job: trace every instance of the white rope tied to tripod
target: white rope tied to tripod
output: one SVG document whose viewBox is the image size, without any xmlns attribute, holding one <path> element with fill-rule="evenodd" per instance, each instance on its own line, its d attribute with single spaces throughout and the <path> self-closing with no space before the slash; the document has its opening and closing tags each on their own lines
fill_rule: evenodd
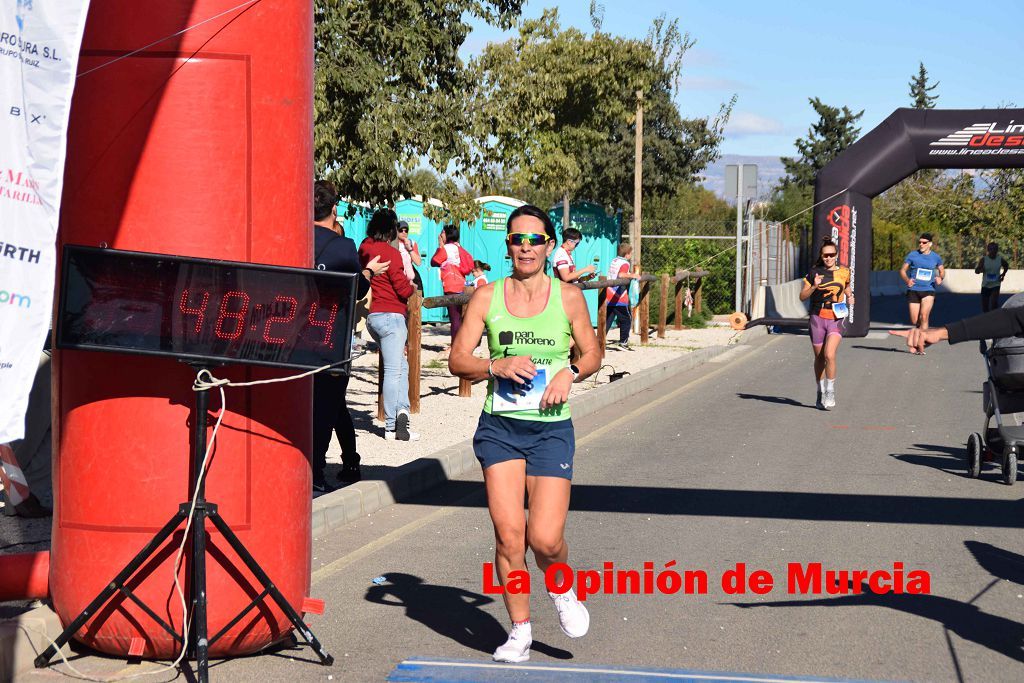
<svg viewBox="0 0 1024 683">
<path fill-rule="evenodd" d="M 188 542 L 193 518 L 198 502 L 198 495 L 206 475 L 218 432 L 226 412 L 226 400 L 225 387 L 243 387 L 297 380 L 350 363 L 363 354 L 358 354 L 346 360 L 324 366 L 295 375 L 277 378 L 244 382 L 233 382 L 225 378 L 217 378 L 207 369 L 202 369 L 197 372 L 192 388 L 194 392 L 216 389 L 220 392 L 221 404 L 200 468 L 181 542 L 176 553 L 173 570 L 174 586 L 182 607 L 182 648 L 177 658 L 168 665 L 157 669 L 119 676 L 100 678 L 90 676 L 74 667 L 53 640 L 44 632 L 32 630 L 48 640 L 69 670 L 72 677 L 97 683 L 110 683 L 157 674 L 176 669 L 184 659 L 187 652 L 190 628 L 190 621 L 187 602 L 179 578 L 180 570 L 185 548 Z M 206 415 L 197 415 L 196 419 L 206 421 Z"/>
</svg>

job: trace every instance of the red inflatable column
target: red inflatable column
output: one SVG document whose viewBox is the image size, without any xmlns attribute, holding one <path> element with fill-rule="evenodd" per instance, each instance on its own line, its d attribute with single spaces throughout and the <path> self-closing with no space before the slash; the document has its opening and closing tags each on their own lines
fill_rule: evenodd
<svg viewBox="0 0 1024 683">
<path fill-rule="evenodd" d="M 91 1 L 71 116 L 60 243 L 99 245 L 131 250 L 295 266 L 311 265 L 312 97 L 312 16 L 309 1 L 285 0 L 240 4 L 240 0 Z M 55 510 L 50 582 L 54 606 L 65 624 L 75 617 L 188 497 L 193 370 L 172 360 L 127 355 L 65 351 L 54 354 Z M 310 508 L 311 384 L 306 380 L 249 389 L 227 389 L 227 409 L 207 480 L 207 495 L 293 606 L 300 610 L 310 579 Z M 85 626 L 78 639 L 106 653 L 126 654 L 134 638 L 143 638 L 147 657 L 172 657 L 178 649 L 173 639 L 135 605 L 120 595 Z M 211 530 L 208 570 L 209 634 L 217 633 L 259 592 L 253 579 L 220 536 Z M 134 594 L 180 631 L 183 613 L 172 583 L 172 565 L 181 532 L 132 580 Z M 210 648 L 210 656 L 254 652 L 285 635 L 291 626 L 279 611 L 264 601 Z M 235 380 L 259 379 L 288 373 L 243 367 L 214 371 Z M 211 410 L 219 409 L 219 396 L 211 393 Z"/>
</svg>

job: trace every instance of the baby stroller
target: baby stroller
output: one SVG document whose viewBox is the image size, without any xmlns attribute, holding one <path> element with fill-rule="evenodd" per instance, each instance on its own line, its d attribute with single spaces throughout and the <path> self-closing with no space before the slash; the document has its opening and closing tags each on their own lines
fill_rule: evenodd
<svg viewBox="0 0 1024 683">
<path fill-rule="evenodd" d="M 1019 456 L 1024 445 L 1024 428 L 1018 415 L 1024 412 L 1024 337 L 1010 337 L 996 340 L 988 346 L 982 342 L 988 377 L 983 386 L 983 405 L 986 416 L 982 433 L 972 433 L 967 440 L 968 475 L 973 478 L 979 477 L 983 462 L 1000 463 L 1004 482 L 1010 486 L 1016 482 Z M 1024 294 L 1019 294 L 1007 301 L 1004 307 L 1024 306 Z M 992 428 L 991 421 L 994 416 L 996 425 Z"/>
</svg>

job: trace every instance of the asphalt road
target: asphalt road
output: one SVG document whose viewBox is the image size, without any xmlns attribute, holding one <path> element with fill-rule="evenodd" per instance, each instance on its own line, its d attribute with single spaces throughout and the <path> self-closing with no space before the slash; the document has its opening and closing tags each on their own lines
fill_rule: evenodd
<svg viewBox="0 0 1024 683">
<path fill-rule="evenodd" d="M 561 634 L 538 572 L 534 571 L 534 663 L 594 668 L 613 666 L 866 679 L 1024 681 L 1024 482 L 1006 487 L 993 467 L 975 481 L 964 476 L 963 443 L 982 420 L 980 385 L 985 372 L 975 344 L 933 347 L 924 358 L 904 353 L 897 342 L 877 330 L 864 339 L 843 340 L 835 411 L 817 411 L 807 336 L 776 334 L 638 397 L 629 404 L 577 421 L 576 476 L 567 531 L 573 563 L 582 568 L 642 569 L 644 562 L 707 573 L 707 594 L 593 595 L 587 602 L 593 620 L 589 635 L 575 642 Z M 499 595 L 483 595 L 482 564 L 493 557 L 493 537 L 477 473 L 412 504 L 393 506 L 314 542 L 313 596 L 327 600 L 327 612 L 308 621 L 337 662 L 330 669 L 318 666 L 307 648 L 216 663 L 213 680 L 383 680 L 404 660 L 424 657 L 483 663 L 504 639 L 507 620 Z M 786 581 L 788 565 L 819 563 L 826 569 L 893 571 L 895 562 L 930 575 L 930 594 L 789 594 Z M 727 594 L 719 583 L 723 573 L 740 563 L 772 573 L 776 586 L 765 595 Z M 488 681 L 515 671 L 461 668 L 461 675 Z M 76 665 L 97 672 L 100 660 L 84 656 Z M 597 680 L 597 674 L 580 673 L 574 680 Z M 962 315 L 975 301 L 964 297 Z"/>
</svg>

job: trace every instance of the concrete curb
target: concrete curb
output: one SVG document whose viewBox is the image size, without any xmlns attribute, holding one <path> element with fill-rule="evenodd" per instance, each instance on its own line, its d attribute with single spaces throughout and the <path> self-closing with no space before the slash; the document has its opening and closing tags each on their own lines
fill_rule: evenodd
<svg viewBox="0 0 1024 683">
<path fill-rule="evenodd" d="M 362 481 L 314 499 L 312 507 L 312 534 L 315 538 L 392 504 L 405 501 L 478 466 L 470 440 L 465 440 L 396 468 L 383 480 Z M 621 401 L 705 363 L 757 337 L 767 335 L 767 328 L 761 326 L 739 333 L 734 344 L 698 349 L 676 360 L 643 370 L 617 381 L 594 389 L 573 400 L 572 411 L 575 417 L 586 416 Z"/>
</svg>

